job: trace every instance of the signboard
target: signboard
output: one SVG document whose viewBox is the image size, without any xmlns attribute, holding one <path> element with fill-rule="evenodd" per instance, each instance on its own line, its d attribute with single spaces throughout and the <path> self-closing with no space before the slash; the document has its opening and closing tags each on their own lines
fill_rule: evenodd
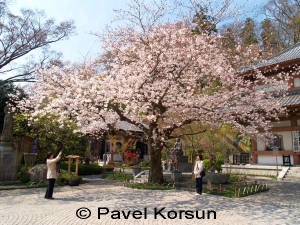
<svg viewBox="0 0 300 225">
<path fill-rule="evenodd" d="M 32 145 L 32 147 L 31 152 L 34 153 L 38 153 L 38 149 L 39 141 L 38 139 L 34 139 Z"/>
<path fill-rule="evenodd" d="M 293 151 L 295 152 L 299 152 L 300 150 L 299 134 L 299 131 L 292 131 L 293 135 Z"/>
</svg>

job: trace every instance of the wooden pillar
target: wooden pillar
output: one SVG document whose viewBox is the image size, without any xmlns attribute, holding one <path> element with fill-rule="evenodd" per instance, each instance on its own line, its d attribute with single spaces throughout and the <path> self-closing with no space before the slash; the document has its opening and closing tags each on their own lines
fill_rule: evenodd
<svg viewBox="0 0 300 225">
<path fill-rule="evenodd" d="M 293 155 L 293 159 L 294 163 L 293 161 L 294 165 L 300 165 L 300 155 L 293 154 L 295 155 Z"/>
<path fill-rule="evenodd" d="M 68 166 L 68 172 L 71 172 L 71 163 L 72 159 L 70 158 L 69 157 Z"/>
<path fill-rule="evenodd" d="M 80 158 L 76 157 L 76 165 L 75 174 L 78 175 L 78 167 L 79 159 Z"/>
<path fill-rule="evenodd" d="M 258 162 L 258 156 L 252 152 L 252 162 L 253 164 L 257 164 Z"/>
<path fill-rule="evenodd" d="M 258 158 L 257 154 L 255 154 L 257 151 L 257 142 L 253 137 L 252 142 L 252 147 L 251 151 L 252 161 L 251 163 L 257 164 L 258 162 Z"/>
</svg>

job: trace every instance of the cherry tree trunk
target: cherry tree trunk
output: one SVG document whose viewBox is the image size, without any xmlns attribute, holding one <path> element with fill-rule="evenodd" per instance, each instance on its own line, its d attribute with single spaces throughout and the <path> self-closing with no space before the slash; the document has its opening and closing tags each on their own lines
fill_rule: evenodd
<svg viewBox="0 0 300 225">
<path fill-rule="evenodd" d="M 158 184 L 162 184 L 164 181 L 163 176 L 163 172 L 161 162 L 161 148 L 159 143 L 155 143 L 155 146 L 152 145 L 154 144 L 152 140 L 149 140 L 148 142 L 149 156 L 149 162 L 150 166 L 149 173 L 149 182 L 151 183 Z"/>
</svg>

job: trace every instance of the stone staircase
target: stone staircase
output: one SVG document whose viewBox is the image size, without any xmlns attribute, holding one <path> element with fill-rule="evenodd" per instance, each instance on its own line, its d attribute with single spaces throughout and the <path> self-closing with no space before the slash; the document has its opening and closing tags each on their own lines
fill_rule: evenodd
<svg viewBox="0 0 300 225">
<path fill-rule="evenodd" d="M 300 167 L 290 167 L 286 174 L 285 175 L 283 179 L 285 181 L 287 181 L 300 182 Z"/>
</svg>

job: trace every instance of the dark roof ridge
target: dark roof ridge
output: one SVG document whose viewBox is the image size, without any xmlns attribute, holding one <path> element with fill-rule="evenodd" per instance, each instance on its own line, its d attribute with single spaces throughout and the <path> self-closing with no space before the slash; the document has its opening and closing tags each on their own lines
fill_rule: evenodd
<svg viewBox="0 0 300 225">
<path fill-rule="evenodd" d="M 300 59 L 300 42 L 298 42 L 290 47 L 274 55 L 262 60 L 255 62 L 249 66 L 242 67 L 237 70 L 240 72 L 245 72 L 250 70 L 257 69 L 265 67 L 273 66 L 277 64 L 283 63 L 295 60 Z"/>
<path fill-rule="evenodd" d="M 261 61 L 269 60 L 277 57 L 285 53 L 291 51 L 289 50 L 294 49 L 299 46 L 300 46 L 300 42 L 299 42 L 295 44 L 286 49 L 282 50 L 282 51 L 277 53 L 274 55 L 267 58 Z M 300 59 L 300 54 L 299 57 Z"/>
</svg>

